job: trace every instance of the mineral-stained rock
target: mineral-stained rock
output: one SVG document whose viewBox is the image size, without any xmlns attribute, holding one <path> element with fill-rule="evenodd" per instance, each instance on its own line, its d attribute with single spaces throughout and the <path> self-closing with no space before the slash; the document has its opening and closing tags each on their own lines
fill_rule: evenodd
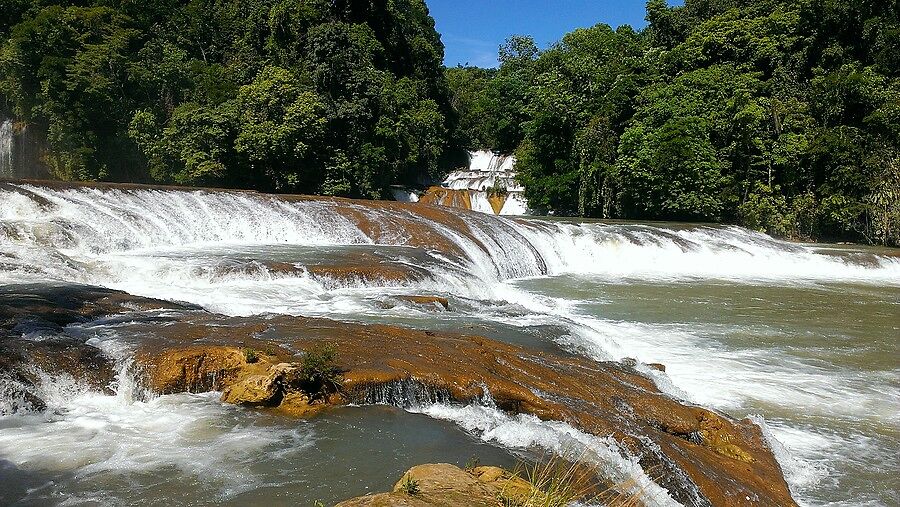
<svg viewBox="0 0 900 507">
<path fill-rule="evenodd" d="M 449 310 L 449 300 L 445 297 L 437 296 L 415 295 L 406 295 L 402 296 L 397 296 L 397 299 L 420 305 L 436 307 L 441 307 L 445 310 Z"/>
<path fill-rule="evenodd" d="M 339 503 L 339 507 L 386 506 L 415 506 L 448 507 L 468 506 L 475 507 L 497 507 L 499 489 L 487 483 L 479 481 L 475 476 L 453 465 L 447 464 L 427 464 L 414 467 L 407 471 L 394 487 L 392 492 L 366 496 Z M 404 490 L 404 485 L 408 480 L 416 485 L 417 492 L 410 494 Z"/>
<path fill-rule="evenodd" d="M 233 404 L 264 406 L 272 404 L 275 397 L 280 393 L 277 385 L 270 375 L 250 375 L 226 387 L 222 395 L 222 401 Z"/>
<path fill-rule="evenodd" d="M 364 496 L 338 503 L 338 507 L 394 507 L 407 506 L 454 507 L 458 506 L 495 507 L 499 505 L 525 505 L 524 501 L 539 493 L 526 480 L 498 467 L 486 466 L 478 467 L 470 471 L 465 471 L 456 466 L 448 464 L 427 464 L 416 466 L 408 470 L 396 484 L 391 492 Z M 416 493 L 410 494 L 407 490 L 406 484 L 415 483 Z"/>
<path fill-rule="evenodd" d="M 121 335 L 135 351 L 135 361 L 146 377 L 146 385 L 160 394 L 193 391 L 227 390 L 236 401 L 280 406 L 287 413 L 304 414 L 321 409 L 322 399 L 313 403 L 287 376 L 302 360 L 302 352 L 329 344 L 338 350 L 338 365 L 343 373 L 341 394 L 328 396 L 329 404 L 387 402 L 400 405 L 437 400 L 464 403 L 479 400 L 487 390 L 500 408 L 511 413 L 531 414 L 542 419 L 562 421 L 598 437 L 612 437 L 620 447 L 636 458 L 676 500 L 688 505 L 794 505 L 778 464 L 766 445 L 760 429 L 748 421 L 737 421 L 708 410 L 679 402 L 659 392 L 654 383 L 629 366 L 529 349 L 480 337 L 379 325 L 350 324 L 327 320 L 284 316 L 231 318 L 176 306 L 161 323 L 158 319 L 131 319 L 117 325 Z M 20 322 L 29 315 L 51 315 L 50 324 L 61 325 L 74 318 L 124 310 L 113 301 L 128 298 L 120 293 L 107 293 L 101 297 L 89 296 L 86 304 L 43 297 L 31 298 L 27 303 L 0 305 L 0 322 Z M 22 341 L 21 333 L 13 332 L 7 323 L 4 340 Z M 247 363 L 245 349 L 260 351 L 256 362 Z M 26 360 L 37 355 L 24 351 Z"/>
<path fill-rule="evenodd" d="M 262 326 L 257 320 L 197 314 L 158 330 L 168 347 L 162 354 L 151 341 L 138 348 L 138 358 L 151 376 L 150 386 L 181 385 L 164 378 L 169 369 L 155 367 L 168 354 L 179 353 L 178 337 L 193 337 L 186 350 L 194 350 L 197 335 L 215 324 L 216 333 L 204 337 L 203 352 L 215 355 L 235 343 L 260 349 L 272 346 L 259 338 L 262 327 L 279 346 L 267 362 L 297 362 L 301 352 L 328 343 L 336 345 L 343 374 L 342 396 L 330 401 L 359 403 L 386 402 L 400 405 L 438 400 L 472 402 L 483 395 L 485 387 L 502 410 L 566 422 L 586 432 L 603 437 L 612 436 L 623 449 L 638 457 L 644 468 L 654 470 L 660 484 L 676 499 L 688 505 L 742 505 L 748 497 L 756 504 L 793 505 L 781 471 L 758 427 L 748 421 L 738 422 L 711 411 L 679 402 L 659 392 L 652 381 L 630 368 L 617 363 L 598 363 L 582 357 L 563 356 L 527 349 L 479 337 L 378 325 L 364 325 L 295 317 L 270 317 Z M 207 361 L 215 378 L 237 380 L 214 361 Z"/>
</svg>

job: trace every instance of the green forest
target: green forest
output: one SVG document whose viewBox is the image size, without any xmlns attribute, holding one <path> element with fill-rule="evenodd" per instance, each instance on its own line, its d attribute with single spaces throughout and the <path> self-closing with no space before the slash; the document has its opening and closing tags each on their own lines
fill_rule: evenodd
<svg viewBox="0 0 900 507">
<path fill-rule="evenodd" d="M 895 0 L 690 0 L 672 8 L 663 0 L 648 1 L 645 30 L 598 25 L 568 33 L 548 48 L 538 48 L 529 36 L 513 36 L 499 48 L 499 68 L 443 67 L 443 46 L 424 0 L 205 0 L 86 1 L 0 0 L 0 111 L 47 131 L 50 168 L 63 179 L 157 182 L 375 198 L 387 198 L 390 185 L 419 185 L 465 163 L 465 150 L 479 148 L 517 155 L 520 180 L 535 211 L 562 216 L 736 223 L 783 237 L 900 244 L 900 4 Z"/>
</svg>

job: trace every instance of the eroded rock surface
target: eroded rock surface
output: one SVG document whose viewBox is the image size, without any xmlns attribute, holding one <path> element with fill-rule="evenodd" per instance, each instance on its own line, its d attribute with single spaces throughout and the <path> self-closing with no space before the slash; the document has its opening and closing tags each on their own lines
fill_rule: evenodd
<svg viewBox="0 0 900 507">
<path fill-rule="evenodd" d="M 12 406 L 13 410 L 23 408 L 42 409 L 46 406 L 39 388 L 45 374 L 53 376 L 67 375 L 97 390 L 108 390 L 115 377 L 114 362 L 97 348 L 86 344 L 84 338 L 63 332 L 67 325 L 87 322 L 104 316 L 135 311 L 197 308 L 192 306 L 133 296 L 118 291 L 79 285 L 27 284 L 0 286 L 0 380 L 7 395 L 24 400 L 30 407 Z"/>
<path fill-rule="evenodd" d="M 414 467 L 407 471 L 396 484 L 391 492 L 368 495 L 339 503 L 336 507 L 456 507 L 460 506 L 483 507 L 497 507 L 507 491 L 514 492 L 528 485 L 520 485 L 525 481 L 512 479 L 500 469 L 495 467 L 482 467 L 470 473 L 451 464 L 427 464 Z M 405 485 L 411 483 L 415 485 L 415 492 L 411 493 Z"/>
<path fill-rule="evenodd" d="M 652 382 L 627 365 L 594 361 L 524 348 L 480 337 L 409 329 L 394 326 L 350 324 L 328 320 L 282 316 L 229 318 L 173 304 L 164 317 L 120 323 L 117 330 L 132 347 L 148 386 L 158 393 L 222 391 L 226 401 L 263 407 L 275 407 L 302 416 L 329 404 L 382 402 L 403 405 L 437 400 L 473 403 L 488 391 L 500 408 L 511 413 L 531 414 L 542 419 L 562 421 L 598 437 L 612 437 L 641 463 L 674 498 L 687 505 L 794 505 L 778 464 L 766 445 L 759 428 L 748 421 L 737 421 L 705 409 L 680 403 L 660 393 Z M 122 307 L 128 296 L 112 291 L 99 291 L 96 295 L 82 294 L 86 302 L 77 304 L 42 296 L 0 307 L 5 328 L 3 345 L 27 339 L 8 325 L 30 315 L 50 315 L 47 321 L 61 326 L 69 319 L 87 318 L 160 303 L 138 298 Z M 342 379 L 339 392 L 315 398 L 290 379 L 306 352 L 330 344 L 336 348 Z M 25 358 L 37 357 L 33 352 L 22 348 Z M 246 350 L 255 351 L 251 362 Z"/>
</svg>

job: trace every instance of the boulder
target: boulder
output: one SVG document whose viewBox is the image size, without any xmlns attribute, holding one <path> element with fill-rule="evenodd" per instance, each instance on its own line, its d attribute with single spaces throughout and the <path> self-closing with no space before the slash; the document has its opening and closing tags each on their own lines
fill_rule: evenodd
<svg viewBox="0 0 900 507">
<path fill-rule="evenodd" d="M 398 507 L 402 506 L 417 507 L 421 506 L 438 507 L 456 507 L 460 506 L 481 507 L 497 507 L 499 490 L 495 486 L 478 480 L 478 478 L 454 465 L 446 464 L 427 464 L 413 467 L 404 474 L 394 487 L 392 492 L 365 496 L 339 503 L 338 507 L 354 507 L 371 506 Z M 417 486 L 417 492 L 410 494 L 405 491 L 404 483 L 411 481 Z"/>
</svg>

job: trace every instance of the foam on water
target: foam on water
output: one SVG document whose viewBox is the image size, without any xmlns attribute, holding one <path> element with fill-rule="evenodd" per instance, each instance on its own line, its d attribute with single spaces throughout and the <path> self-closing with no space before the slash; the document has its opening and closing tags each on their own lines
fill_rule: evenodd
<svg viewBox="0 0 900 507">
<path fill-rule="evenodd" d="M 403 246 L 409 242 L 409 234 L 393 226 L 384 212 L 350 204 L 324 201 L 289 201 L 250 193 L 159 190 L 102 190 L 87 188 L 57 190 L 23 184 L 22 189 L 35 197 L 6 189 L 0 190 L 0 259 L 22 270 L 71 281 L 79 271 L 102 270 L 104 258 L 110 254 L 177 247 L 230 244 L 352 245 L 376 243 L 361 228 L 335 210 L 335 206 L 355 207 L 362 215 L 386 225 L 378 243 Z M 589 273 L 620 280 L 635 279 L 664 280 L 702 278 L 763 281 L 836 280 L 900 284 L 900 259 L 868 254 L 863 261 L 821 253 L 812 247 L 786 243 L 739 228 L 702 227 L 680 230 L 635 225 L 575 224 L 502 220 L 482 214 L 460 214 L 479 243 L 436 222 L 427 224 L 461 248 L 479 280 L 489 283 L 515 278 L 563 273 Z"/>
<path fill-rule="evenodd" d="M 651 480 L 634 458 L 625 457 L 612 438 L 599 438 L 580 431 L 565 423 L 543 421 L 533 416 L 524 415 L 510 416 L 489 405 L 475 405 L 463 406 L 443 404 L 433 404 L 415 409 L 435 418 L 453 421 L 486 441 L 495 442 L 507 448 L 525 448 L 538 447 L 567 458 L 589 462 L 598 467 L 610 479 L 622 484 L 631 484 L 629 492 L 640 491 L 643 504 L 650 506 L 675 506 L 680 504 L 671 498 L 667 491 Z"/>
<path fill-rule="evenodd" d="M 692 283 L 702 280 L 724 280 L 730 283 L 804 286 L 841 281 L 876 287 L 900 285 L 900 259 L 866 253 L 832 253 L 815 246 L 787 243 L 737 227 L 694 227 L 678 229 L 634 224 L 577 224 L 519 219 L 509 220 L 480 214 L 459 213 L 469 230 L 459 231 L 411 214 L 408 218 L 429 227 L 459 249 L 461 256 L 436 250 L 415 257 L 410 232 L 396 225 L 390 212 L 355 204 L 320 201 L 290 201 L 251 193 L 162 190 L 53 189 L 30 185 L 0 187 L 0 281 L 52 280 L 93 284 L 125 290 L 133 294 L 188 301 L 228 315 L 249 315 L 269 312 L 350 319 L 435 318 L 410 306 L 391 311 L 378 304 L 385 296 L 418 293 L 444 294 L 463 299 L 474 309 L 471 317 L 514 326 L 563 325 L 569 333 L 554 338 L 564 347 L 600 360 L 631 358 L 667 364 L 666 374 L 638 365 L 672 396 L 725 410 L 756 404 L 775 407 L 788 402 L 811 415 L 898 422 L 897 397 L 851 372 L 816 367 L 748 350 L 730 350 L 710 336 L 735 332 L 734 326 L 718 329 L 710 323 L 685 325 L 614 320 L 583 312 L 576 301 L 540 295 L 519 286 L 516 280 L 565 274 L 616 283 Z M 271 253 L 271 245 L 313 246 L 372 245 L 408 249 L 391 251 L 393 262 L 426 269 L 426 278 L 412 281 L 326 280 L 309 275 L 302 259 L 295 262 L 296 271 L 277 272 L 244 257 L 247 246 Z M 563 442 L 580 442 L 630 478 L 641 476 L 634 463 L 613 460 L 616 453 L 570 428 L 520 417 L 510 418 L 488 407 L 433 406 L 422 411 L 433 417 L 454 421 L 485 438 L 513 448 L 537 444 L 555 450 Z M 823 436 L 808 429 L 770 421 L 765 431 L 796 493 L 812 490 L 829 471 Z M 59 398 L 74 401 L 65 424 L 98 424 L 97 413 L 124 415 L 130 408 L 88 393 L 68 392 Z M 148 419 L 169 417 L 153 410 L 180 410 L 178 403 L 204 402 L 199 398 L 142 399 L 129 393 L 137 412 L 145 411 Z M 349 206 L 380 228 L 377 241 L 335 207 Z M 222 417 L 221 407 L 213 407 L 210 417 Z M 119 359 L 128 353 L 108 351 Z"/>
</svg>

